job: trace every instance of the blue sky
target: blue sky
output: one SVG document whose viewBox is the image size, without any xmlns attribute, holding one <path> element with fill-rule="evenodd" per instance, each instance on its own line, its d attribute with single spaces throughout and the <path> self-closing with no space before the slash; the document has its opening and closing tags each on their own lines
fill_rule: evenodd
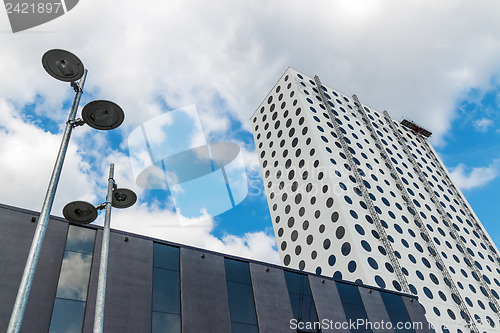
<svg viewBox="0 0 500 333">
<path fill-rule="evenodd" d="M 463 98 L 457 100 L 457 116 L 451 123 L 451 130 L 444 135 L 447 142 L 446 146 L 436 149 L 443 161 L 448 167 L 462 191 L 496 244 L 500 243 L 500 228 L 498 224 L 498 215 L 496 210 L 500 203 L 500 197 L 498 190 L 500 183 L 499 175 L 500 157 L 500 98 L 500 85 L 496 77 L 492 77 L 490 86 L 485 89 L 472 88 Z"/>
<path fill-rule="evenodd" d="M 147 6 L 137 1 L 103 2 L 88 0 L 81 2 L 70 12 L 46 24 L 15 34 L 11 32 L 6 13 L 0 10 L 0 181 L 0 202 L 39 211 L 74 93 L 68 84 L 56 81 L 45 73 L 39 61 L 46 50 L 57 48 L 66 49 L 80 56 L 89 73 L 80 108 L 94 99 L 109 99 L 124 108 L 126 119 L 122 126 L 112 132 L 98 132 L 88 127 L 79 127 L 74 130 L 52 213 L 59 216 L 66 202 L 83 199 L 96 204 L 104 200 L 108 163 L 115 163 L 117 184 L 138 192 L 139 202 L 133 207 L 122 211 L 114 210 L 112 227 L 228 253 L 274 262 L 278 261 L 273 232 L 248 119 L 288 66 L 310 75 L 319 75 L 324 83 L 349 95 L 355 93 L 363 103 L 381 111 L 385 109 L 397 120 L 411 119 L 432 131 L 431 141 L 495 242 L 500 243 L 500 229 L 497 225 L 496 207 L 500 205 L 500 196 L 496 190 L 500 184 L 500 117 L 498 113 L 500 85 L 500 23 L 497 16 L 500 6 L 497 1 L 416 0 L 402 1 L 342 0 L 334 1 L 240 2 L 225 0 L 214 1 L 151 1 Z M 246 168 L 248 195 L 239 205 L 215 217 L 203 212 L 199 217 L 176 215 L 174 203 L 168 191 L 142 188 L 136 184 L 136 175 L 129 157 L 128 138 L 134 130 L 166 112 L 195 104 L 206 142 L 232 142 L 240 147 L 240 154 Z M 193 138 L 176 141 L 179 146 Z"/>
</svg>

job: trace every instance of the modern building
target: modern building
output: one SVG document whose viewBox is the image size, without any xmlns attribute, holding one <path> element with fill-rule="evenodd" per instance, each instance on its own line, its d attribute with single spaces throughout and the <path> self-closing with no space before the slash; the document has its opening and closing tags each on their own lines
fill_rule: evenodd
<svg viewBox="0 0 500 333">
<path fill-rule="evenodd" d="M 415 296 L 302 272 L 274 265 L 221 254 L 118 231 L 111 230 L 104 319 L 104 333 L 146 333 L 150 332 L 191 333 L 345 332 L 433 332 L 425 318 L 424 310 Z M 46 234 L 21 330 L 27 333 L 55 333 L 92 332 L 96 297 L 102 229 L 98 227 L 73 225 L 61 218 L 51 217 Z M 38 218 L 39 213 L 0 204 L 0 332 L 6 330 Z"/>
<path fill-rule="evenodd" d="M 499 310 L 500 276 L 500 258 L 496 247 L 460 191 L 452 181 L 447 170 L 427 140 L 431 133 L 410 121 L 396 122 L 385 112 L 379 112 L 361 103 L 356 96 L 347 96 L 321 83 L 318 77 L 311 78 L 289 67 L 251 118 L 260 164 L 281 260 L 286 267 L 417 295 L 425 308 L 428 321 L 444 332 L 500 332 Z"/>
</svg>

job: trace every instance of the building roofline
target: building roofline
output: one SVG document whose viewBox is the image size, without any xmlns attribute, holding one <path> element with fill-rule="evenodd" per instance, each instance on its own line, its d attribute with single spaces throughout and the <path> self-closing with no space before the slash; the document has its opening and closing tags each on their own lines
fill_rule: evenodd
<svg viewBox="0 0 500 333">
<path fill-rule="evenodd" d="M 378 291 L 390 293 L 407 297 L 418 300 L 418 296 L 413 295 L 386 289 L 370 285 L 356 283 L 354 282 L 321 275 L 302 271 L 287 267 L 275 264 L 237 256 L 197 247 L 178 243 L 170 241 L 142 235 L 126 231 L 111 228 L 111 232 L 121 235 L 128 236 L 163 244 L 197 251 L 221 256 L 228 258 L 279 269 L 302 274 L 315 276 L 322 279 L 333 281 L 356 286 Z M 73 224 L 61 217 L 50 215 L 49 219 L 59 222 L 66 223 L 70 225 L 97 230 L 103 230 L 102 226 L 90 224 L 84 225 Z M 5 209 L 27 214 L 32 215 L 39 216 L 39 212 L 27 209 L 0 203 L 0 209 Z"/>
</svg>

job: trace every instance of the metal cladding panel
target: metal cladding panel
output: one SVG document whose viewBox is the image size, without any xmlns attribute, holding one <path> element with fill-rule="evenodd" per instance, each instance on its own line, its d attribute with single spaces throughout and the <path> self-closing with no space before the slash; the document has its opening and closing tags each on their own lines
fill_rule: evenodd
<svg viewBox="0 0 500 333">
<path fill-rule="evenodd" d="M 0 265 L 1 269 L 0 288 L 0 331 L 6 331 L 15 300 L 20 281 L 22 276 L 37 223 L 30 222 L 33 216 L 39 217 L 28 212 L 24 212 L 0 207 Z M 21 332 L 40 332 L 40 330 L 48 330 L 57 286 L 59 273 L 64 251 L 68 224 L 50 219 L 46 232 L 25 313 Z"/>
<path fill-rule="evenodd" d="M 322 329 L 322 333 L 331 332 L 348 333 L 351 331 L 347 328 L 343 328 L 341 327 L 335 328 L 335 323 L 341 323 L 339 324 L 347 323 L 347 321 L 339 294 L 336 286 L 336 282 L 332 280 L 328 280 L 309 275 L 309 281 L 320 323 L 324 320 L 328 321 L 328 328 Z"/>
<path fill-rule="evenodd" d="M 30 247 L 36 224 L 30 222 L 30 216 L 18 212 L 3 208 L 1 208 L 0 229 L 0 266 L 2 271 L 0 281 L 0 317 L 0 331 L 5 332 L 7 328 L 10 316 L 15 300 L 17 291 L 23 272 L 24 266 Z"/>
<path fill-rule="evenodd" d="M 379 327 L 376 325 L 383 323 L 387 323 L 391 322 L 390 318 L 388 314 L 384 303 L 379 291 L 374 290 L 366 288 L 358 287 L 361 296 L 369 322 L 374 325 L 372 329 L 374 333 L 392 333 L 395 331 L 391 328 L 383 327 Z"/>
<path fill-rule="evenodd" d="M 130 237 L 125 242 L 125 236 L 111 232 L 110 240 L 104 319 L 104 332 L 150 332 L 152 316 L 152 276 L 153 254 L 153 241 Z"/>
<path fill-rule="evenodd" d="M 199 251 L 184 248 L 180 248 L 181 286 L 182 328 L 183 333 L 196 333 L 231 332 L 231 327 L 226 282 L 224 260 L 222 256 L 211 254 L 204 254 Z"/>
<path fill-rule="evenodd" d="M 418 323 L 414 328 L 416 333 L 435 333 L 436 331 L 431 327 L 429 323 L 425 317 L 425 309 L 420 303 L 415 300 L 405 297 L 403 297 L 403 301 L 408 312 L 410 318 L 413 323 Z M 417 326 L 421 323 L 421 327 Z"/>
<path fill-rule="evenodd" d="M 277 332 L 291 332 L 290 325 L 290 320 L 293 316 L 285 278 L 282 270 L 277 268 L 268 267 L 250 262 L 250 270 L 253 290 L 256 310 L 259 329 L 260 333 Z"/>
</svg>

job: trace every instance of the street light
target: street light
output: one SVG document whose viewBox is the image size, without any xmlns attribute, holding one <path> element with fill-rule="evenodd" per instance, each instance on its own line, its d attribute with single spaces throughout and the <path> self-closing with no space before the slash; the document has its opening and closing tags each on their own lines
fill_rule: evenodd
<svg viewBox="0 0 500 333">
<path fill-rule="evenodd" d="M 124 114 L 121 108 L 116 104 L 112 102 L 103 100 L 97 100 L 89 103 L 84 107 L 82 111 L 82 115 L 83 121 L 93 128 L 100 130 L 107 130 L 115 128 L 119 126 L 123 122 L 124 118 Z"/>
<path fill-rule="evenodd" d="M 122 109 L 114 103 L 100 100 L 89 103 L 84 119 L 75 119 L 87 75 L 87 71 L 78 57 L 68 51 L 56 49 L 45 52 L 42 58 L 42 64 L 47 73 L 58 80 L 65 82 L 69 82 L 76 92 L 66 125 L 60 147 L 48 186 L 31 246 L 9 323 L 7 333 L 18 333 L 21 327 L 23 318 L 41 249 L 54 199 L 68 145 L 73 127 L 80 126 L 86 123 L 91 127 L 102 130 L 108 130 L 118 127 L 123 121 L 124 117 Z M 79 80 L 78 84 L 74 82 Z"/>
<path fill-rule="evenodd" d="M 78 57 L 73 54 L 69 52 L 64 50 L 54 49 L 55 50 L 50 50 L 45 53 L 42 58 L 42 64 L 48 74 L 61 81 L 68 82 L 74 82 L 80 79 L 84 74 L 85 70 L 83 65 L 81 61 Z"/>
<path fill-rule="evenodd" d="M 114 180 L 114 164 L 111 164 L 109 173 L 107 194 L 105 203 L 100 204 L 94 207 L 92 204 L 82 201 L 75 201 L 66 205 L 63 210 L 63 215 L 67 220 L 76 224 L 87 224 L 93 222 L 97 217 L 98 213 L 97 211 L 105 208 L 105 218 L 103 232 L 98 283 L 94 324 L 94 333 L 103 333 L 104 308 L 107 270 L 109 246 L 110 228 L 111 206 L 118 208 L 127 208 L 131 206 L 136 202 L 137 198 L 136 194 L 132 191 L 128 189 L 118 189 Z"/>
</svg>

